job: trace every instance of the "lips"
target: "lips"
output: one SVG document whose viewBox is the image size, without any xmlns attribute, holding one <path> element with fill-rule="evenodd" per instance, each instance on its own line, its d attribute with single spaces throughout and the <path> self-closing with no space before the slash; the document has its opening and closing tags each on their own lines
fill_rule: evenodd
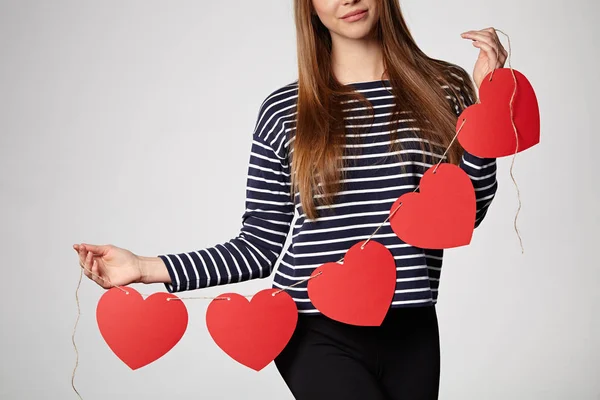
<svg viewBox="0 0 600 400">
<path fill-rule="evenodd" d="M 364 9 L 362 10 L 358 10 L 350 12 L 343 16 L 342 19 L 344 19 L 357 15 L 365 13 L 368 10 Z"/>
</svg>

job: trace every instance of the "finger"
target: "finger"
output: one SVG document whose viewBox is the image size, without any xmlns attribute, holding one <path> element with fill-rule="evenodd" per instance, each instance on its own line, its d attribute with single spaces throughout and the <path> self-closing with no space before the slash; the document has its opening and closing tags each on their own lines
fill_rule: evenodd
<svg viewBox="0 0 600 400">
<path fill-rule="evenodd" d="M 482 30 L 489 33 L 495 38 L 495 40 L 499 41 L 499 39 L 496 31 L 493 27 L 489 27 Z"/>
<path fill-rule="evenodd" d="M 478 48 L 479 48 L 485 52 L 488 57 L 490 61 L 490 65 L 497 67 L 498 57 L 496 51 L 493 47 L 486 43 L 475 41 L 477 42 L 473 42 L 473 45 Z"/>
<path fill-rule="evenodd" d="M 79 261 L 80 267 L 84 270 L 84 274 L 89 278 L 92 279 L 91 273 L 89 269 L 86 265 L 86 259 L 87 255 L 84 249 L 85 248 L 80 247 L 79 250 Z"/>
<path fill-rule="evenodd" d="M 498 68 L 503 68 L 507 59 L 507 57 L 501 52 L 498 58 L 498 64 L 499 64 Z"/>
<path fill-rule="evenodd" d="M 83 262 L 87 253 L 85 248 L 86 247 L 80 244 L 81 245 L 78 245 L 78 252 L 80 257 L 80 261 L 83 265 Z"/>
<path fill-rule="evenodd" d="M 84 267 L 85 267 L 85 263 L 87 255 L 87 252 L 82 248 L 81 247 L 78 253 L 79 253 L 79 261 L 81 266 Z"/>
<path fill-rule="evenodd" d="M 484 31 L 489 32 L 492 36 L 494 40 L 496 43 L 496 47 L 500 56 L 500 58 L 504 57 L 504 61 L 508 56 L 508 53 L 502 44 L 495 28 L 491 27 L 487 27 L 489 28 L 484 29 Z"/>
<path fill-rule="evenodd" d="M 488 32 L 490 33 L 494 41 L 500 46 L 501 44 L 499 37 L 495 28 L 491 27 L 485 29 L 482 31 Z"/>
<path fill-rule="evenodd" d="M 85 246 L 88 251 L 92 251 L 95 255 L 100 255 L 100 256 L 104 255 L 108 252 L 110 245 L 101 245 L 81 244 Z"/>
<path fill-rule="evenodd" d="M 91 279 L 95 280 L 93 279 L 95 278 L 93 273 L 91 264 L 92 258 L 92 254 L 91 252 L 87 252 L 84 262 L 84 266 L 86 271 L 90 274 Z"/>
<path fill-rule="evenodd" d="M 88 279 L 93 280 L 93 278 L 91 272 L 86 269 L 84 265 L 79 266 L 82 268 L 84 274 Z"/>
<path fill-rule="evenodd" d="M 499 49 L 501 46 L 501 44 L 493 38 L 489 32 L 481 33 L 483 32 L 468 32 L 461 35 L 465 38 L 484 43 L 491 47 L 495 50 L 496 54 L 496 59 L 499 58 L 500 53 Z"/>
<path fill-rule="evenodd" d="M 493 36 L 489 32 L 483 31 L 469 31 L 461 34 L 462 37 L 487 43 L 491 45 L 495 45 L 497 43 L 496 42 Z"/>
<path fill-rule="evenodd" d="M 504 63 L 508 57 L 508 51 L 503 47 L 505 46 L 500 45 L 500 57 L 502 58 L 502 62 L 504 65 Z"/>
<path fill-rule="evenodd" d="M 95 259 L 94 259 L 91 264 L 91 270 L 93 274 L 93 278 L 96 283 L 100 286 L 106 289 L 108 287 L 105 281 L 105 280 L 100 277 L 99 269 L 97 260 Z"/>
<path fill-rule="evenodd" d="M 92 280 L 97 284 L 102 287 L 104 287 L 104 281 L 100 276 L 96 260 L 91 257 L 86 261 L 86 264 L 90 270 L 91 272 Z M 92 255 L 91 251 L 89 254 Z"/>
</svg>

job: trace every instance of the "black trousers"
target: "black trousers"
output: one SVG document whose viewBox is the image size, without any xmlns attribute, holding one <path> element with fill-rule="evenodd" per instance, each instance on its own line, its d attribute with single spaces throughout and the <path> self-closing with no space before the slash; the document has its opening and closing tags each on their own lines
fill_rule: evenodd
<svg viewBox="0 0 600 400">
<path fill-rule="evenodd" d="M 440 353 L 438 324 L 435 306 L 390 309 L 383 324 L 378 327 L 361 327 L 344 324 L 320 315 L 300 315 L 296 330 L 287 346 L 275 360 L 276 366 L 295 398 L 300 400 L 430 400 L 438 398 L 440 367 Z"/>
</svg>

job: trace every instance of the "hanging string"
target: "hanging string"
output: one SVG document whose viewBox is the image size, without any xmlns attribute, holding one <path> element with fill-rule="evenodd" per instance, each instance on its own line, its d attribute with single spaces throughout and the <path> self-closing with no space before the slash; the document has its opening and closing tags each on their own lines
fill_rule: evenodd
<svg viewBox="0 0 600 400">
<path fill-rule="evenodd" d="M 76 388 L 74 382 L 76 370 L 78 369 L 79 355 L 78 349 L 75 342 L 75 335 L 81 312 L 80 308 L 80 304 L 78 294 L 82 279 L 83 273 L 83 269 L 81 269 L 78 283 L 75 294 L 77 307 L 77 316 L 75 324 L 73 329 L 72 336 L 72 341 L 75 351 L 76 355 L 76 359 L 75 366 L 73 370 L 71 382 L 73 389 L 79 398 L 81 400 L 83 400 L 80 394 Z"/>
<path fill-rule="evenodd" d="M 506 33 L 499 29 L 495 29 L 496 31 L 501 33 L 507 37 L 508 43 L 508 62 L 514 81 L 514 87 L 510 102 L 510 113 L 512 126 L 515 134 L 516 145 L 514 154 L 513 155 L 510 170 L 510 175 L 517 193 L 518 207 L 514 220 L 514 228 L 519 240 L 522 253 L 523 255 L 524 251 L 523 242 L 517 225 L 517 221 L 522 205 L 521 197 L 519 188 L 513 174 L 513 169 L 515 160 L 519 147 L 519 140 L 517 128 L 514 119 L 514 112 L 513 105 L 517 90 L 517 79 L 511 64 L 511 53 L 512 53 L 510 37 Z M 491 82 L 493 71 L 490 77 Z"/>
</svg>

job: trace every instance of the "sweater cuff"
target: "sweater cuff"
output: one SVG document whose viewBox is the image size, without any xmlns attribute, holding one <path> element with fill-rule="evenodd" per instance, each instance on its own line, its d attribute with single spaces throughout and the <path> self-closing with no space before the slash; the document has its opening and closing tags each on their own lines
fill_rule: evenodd
<svg viewBox="0 0 600 400">
<path fill-rule="evenodd" d="M 171 293 L 183 291 L 181 287 L 181 280 L 175 269 L 175 267 L 172 261 L 172 258 L 165 255 L 157 255 L 165 263 L 168 272 L 171 279 L 171 283 L 164 283 L 165 287 L 169 293 Z M 176 259 L 175 261 L 177 264 L 178 262 Z"/>
<path fill-rule="evenodd" d="M 484 167 L 490 164 L 492 164 L 498 159 L 494 158 L 484 158 L 477 156 L 474 155 L 465 150 L 464 149 L 463 156 L 463 161 L 467 164 L 471 164 L 477 167 Z"/>
</svg>

